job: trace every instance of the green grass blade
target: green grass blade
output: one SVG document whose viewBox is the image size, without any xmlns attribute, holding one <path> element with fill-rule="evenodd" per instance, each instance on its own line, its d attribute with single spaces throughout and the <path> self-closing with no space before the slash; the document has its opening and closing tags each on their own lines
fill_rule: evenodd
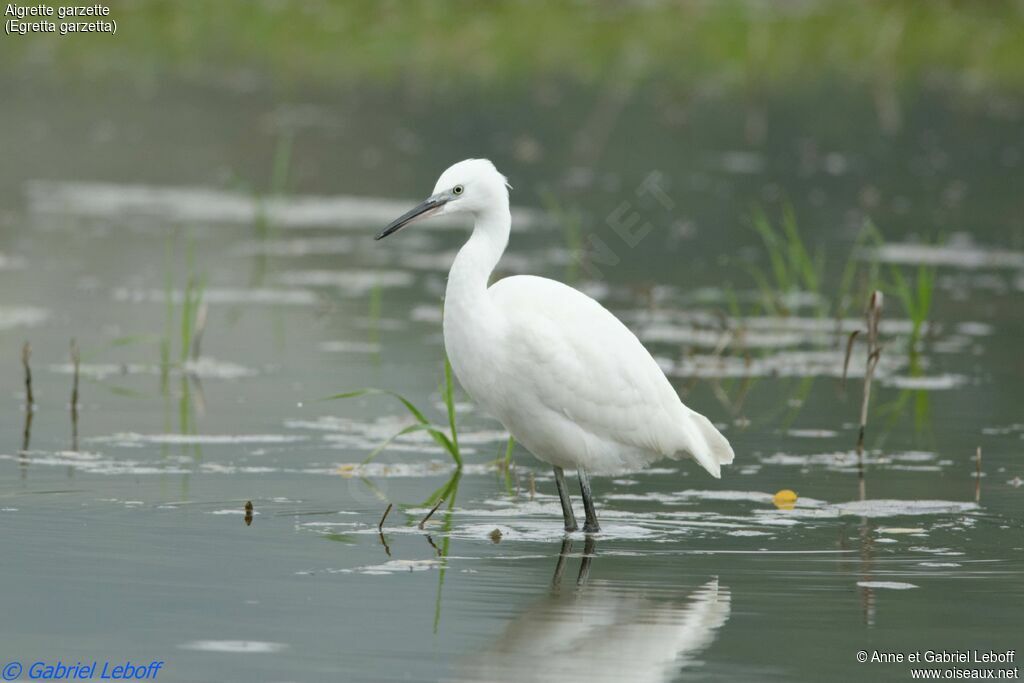
<svg viewBox="0 0 1024 683">
<path fill-rule="evenodd" d="M 369 395 L 385 395 L 394 398 L 402 403 L 419 424 L 425 427 L 432 437 L 453 459 L 458 467 L 462 466 L 461 456 L 457 448 L 444 432 L 435 427 L 424 415 L 421 411 L 406 398 L 395 392 L 370 387 L 337 394 L 319 399 L 323 401 L 346 399 Z"/>
<path fill-rule="evenodd" d="M 460 467 L 462 465 L 461 454 L 459 449 L 454 396 L 454 386 L 450 361 L 446 356 L 444 364 L 444 399 L 448 417 L 451 437 L 452 448 L 451 453 Z"/>
<path fill-rule="evenodd" d="M 780 290 L 789 291 L 792 284 L 786 263 L 781 250 L 781 241 L 764 212 L 760 209 L 756 209 L 753 218 L 754 229 L 759 233 L 767 251 L 773 273 L 776 280 L 776 285 Z"/>
<path fill-rule="evenodd" d="M 819 292 L 820 284 L 815 260 L 811 258 L 810 254 L 804 243 L 799 231 L 792 206 L 787 203 L 784 208 L 782 225 L 787 244 L 791 271 L 800 278 L 806 291 L 815 293 Z"/>
<path fill-rule="evenodd" d="M 395 392 L 371 387 L 367 387 L 326 397 L 320 400 L 324 401 L 353 398 L 365 395 L 385 395 L 390 396 L 401 402 L 417 421 L 423 424 L 430 424 L 430 422 L 419 409 L 406 398 Z"/>
<path fill-rule="evenodd" d="M 409 426 L 395 433 L 376 448 L 363 460 L 361 464 L 367 464 L 371 461 L 384 450 L 396 439 L 404 435 L 418 431 L 428 430 L 433 429 L 430 425 L 426 425 L 418 423 Z"/>
</svg>

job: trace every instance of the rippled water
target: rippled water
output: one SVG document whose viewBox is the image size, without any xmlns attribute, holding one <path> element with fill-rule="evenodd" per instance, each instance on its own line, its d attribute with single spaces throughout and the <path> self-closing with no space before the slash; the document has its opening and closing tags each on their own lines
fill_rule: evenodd
<svg viewBox="0 0 1024 683">
<path fill-rule="evenodd" d="M 256 133 L 257 155 L 239 153 L 240 135 L 283 105 L 273 97 L 208 99 L 185 87 L 143 103 L 100 157 L 90 142 L 62 145 L 49 135 L 18 170 L 7 169 L 0 241 L 0 385 L 7 387 L 0 447 L 0 513 L 5 535 L 5 657 L 23 659 L 164 659 L 172 680 L 712 680 L 907 678 L 903 665 L 856 664 L 857 650 L 1004 649 L 1020 646 L 1024 539 L 1021 534 L 1024 264 L 1017 194 L 998 191 L 1019 171 L 1019 120 L 980 111 L 960 112 L 976 132 L 969 144 L 943 117 L 953 106 L 937 96 L 908 105 L 904 132 L 885 139 L 870 122 L 842 130 L 789 130 L 779 102 L 767 114 L 777 125 L 762 149 L 737 150 L 727 100 L 693 104 L 697 140 L 665 123 L 642 127 L 652 104 L 626 113 L 595 175 L 586 175 L 550 124 L 493 117 L 496 132 L 537 135 L 550 154 L 537 163 L 516 159 L 509 146 L 452 139 L 441 104 L 423 105 L 415 155 L 371 134 L 401 123 L 372 105 L 313 101 L 308 106 L 350 117 L 340 138 L 314 127 L 297 132 L 293 186 L 286 196 L 262 200 L 221 180 L 224 170 L 257 177 L 276 133 Z M 604 531 L 595 539 L 564 538 L 551 473 L 518 448 L 513 471 L 498 469 L 508 435 L 459 396 L 463 472 L 423 433 L 400 437 L 374 463 L 361 464 L 369 452 L 411 422 L 401 405 L 382 395 L 324 403 L 324 396 L 368 385 L 400 391 L 442 422 L 440 304 L 446 269 L 465 232 L 463 225 L 425 225 L 379 245 L 370 238 L 381 224 L 430 188 L 438 171 L 455 158 L 481 153 L 507 157 L 518 221 L 502 270 L 570 278 L 621 316 L 651 348 L 687 402 L 722 426 L 738 456 L 719 482 L 679 462 L 594 483 Z M 861 324 L 855 309 L 838 320 L 815 313 L 819 297 L 796 297 L 785 314 L 755 310 L 759 295 L 744 263 L 766 263 L 756 236 L 744 222 L 747 205 L 789 195 L 806 237 L 829 253 L 830 284 L 853 247 L 860 210 L 871 212 L 888 242 L 856 258 L 895 264 L 938 266 L 934 306 L 917 355 L 907 352 L 912 326 L 895 297 L 889 297 L 864 462 L 854 455 L 865 356 L 858 346 L 845 392 L 840 386 L 846 335 Z M 548 193 L 585 210 L 581 230 L 603 235 L 617 258 L 577 265 L 559 213 L 542 210 Z M 160 351 L 180 359 L 182 309 L 201 282 L 206 320 L 197 356 L 165 368 Z M 626 201 L 653 229 L 634 249 L 615 242 L 605 218 Z M 215 135 L 208 150 L 160 113 L 163 106 L 192 107 Z M 634 190 L 654 169 L 662 172 L 676 207 L 667 214 L 636 199 Z M 29 339 L 36 409 L 27 422 L 20 352 Z M 72 426 L 70 340 L 81 346 L 79 411 Z M 46 107 L 42 88 L 36 124 L 52 132 L 64 124 L 67 109 Z M 430 495 L 446 486 L 451 493 L 421 531 Z M 810 92 L 803 110 L 839 108 L 825 93 Z M 933 196 L 953 184 L 959 192 L 937 218 Z M 904 158 L 927 159 L 937 146 L 945 161 L 924 171 Z M 791 510 L 773 501 L 780 488 L 798 492 Z M 129 141 L 147 138 L 143 160 Z M 747 313 L 728 314 L 734 296 Z M 586 98 L 565 105 L 585 112 Z"/>
</svg>

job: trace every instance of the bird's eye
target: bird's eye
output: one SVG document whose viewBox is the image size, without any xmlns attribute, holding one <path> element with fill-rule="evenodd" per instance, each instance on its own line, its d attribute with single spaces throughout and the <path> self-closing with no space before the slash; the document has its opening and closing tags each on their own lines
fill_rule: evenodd
<svg viewBox="0 0 1024 683">
<path fill-rule="evenodd" d="M 460 195 L 463 193 L 464 189 L 462 185 L 456 185 L 452 190 L 453 194 L 456 195 Z"/>
</svg>

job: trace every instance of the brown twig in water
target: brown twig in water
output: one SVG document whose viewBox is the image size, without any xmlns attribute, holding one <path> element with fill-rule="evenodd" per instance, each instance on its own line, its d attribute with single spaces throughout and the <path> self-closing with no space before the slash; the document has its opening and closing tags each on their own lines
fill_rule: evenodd
<svg viewBox="0 0 1024 683">
<path fill-rule="evenodd" d="M 866 487 L 864 473 L 863 452 L 869 405 L 872 379 L 879 360 L 882 348 L 878 341 L 879 324 L 883 306 L 883 295 L 881 291 L 875 290 L 871 295 L 865 315 L 867 328 L 867 355 L 865 369 L 859 431 L 856 450 L 858 461 L 859 493 L 861 501 L 866 498 Z M 854 335 L 851 335 L 849 344 L 852 344 Z"/>
<path fill-rule="evenodd" d="M 387 517 L 392 509 L 393 504 L 389 502 L 378 524 L 378 534 L 380 542 L 383 546 L 388 557 L 391 557 L 391 553 L 389 545 L 387 542 L 383 533 L 383 526 Z"/>
<path fill-rule="evenodd" d="M 70 403 L 71 427 L 72 439 L 71 450 L 76 453 L 79 450 L 78 445 L 78 412 L 79 390 L 80 364 L 80 354 L 76 339 L 72 339 L 70 343 L 70 356 L 73 368 L 73 382 Z"/>
<path fill-rule="evenodd" d="M 871 385 L 874 373 L 880 358 L 881 348 L 878 342 L 878 331 L 883 302 L 883 294 L 877 290 L 872 293 L 866 315 L 868 352 L 865 369 L 864 384 L 860 421 L 860 427 L 857 446 L 858 454 L 862 453 L 866 428 L 870 398 Z"/>
<path fill-rule="evenodd" d="M 24 370 L 26 393 L 26 403 L 30 411 L 34 403 L 34 399 L 32 385 L 32 376 L 30 367 L 31 349 L 30 343 L 26 341 L 23 345 L 22 352 L 22 362 Z"/>
<path fill-rule="evenodd" d="M 444 502 L 444 498 L 438 499 L 438 501 L 428 513 L 420 522 L 418 526 L 419 529 L 424 529 L 426 523 L 439 508 Z"/>
<path fill-rule="evenodd" d="M 26 341 L 23 346 L 22 351 L 22 362 L 25 373 L 26 399 L 25 417 L 23 428 L 23 438 L 19 461 L 22 466 L 22 476 L 25 477 L 25 468 L 27 465 L 27 458 L 26 454 L 30 446 L 31 428 L 34 415 L 34 399 L 32 389 L 32 385 L 31 372 L 29 362 L 31 354 L 31 345 Z"/>
<path fill-rule="evenodd" d="M 440 548 L 436 545 L 430 534 L 426 535 L 426 539 L 431 546 L 436 552 L 438 557 L 443 557 L 443 554 Z"/>
<path fill-rule="evenodd" d="M 389 503 L 386 508 L 378 524 L 378 531 L 382 533 L 383 526 L 386 519 L 392 509 L 393 505 L 392 503 Z"/>
</svg>

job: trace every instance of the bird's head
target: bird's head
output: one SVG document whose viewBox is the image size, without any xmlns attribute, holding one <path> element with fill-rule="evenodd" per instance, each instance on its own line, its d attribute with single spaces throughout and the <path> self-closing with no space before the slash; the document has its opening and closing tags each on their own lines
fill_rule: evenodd
<svg viewBox="0 0 1024 683">
<path fill-rule="evenodd" d="M 377 235 L 375 239 L 381 239 L 418 220 L 437 215 L 464 212 L 476 214 L 495 206 L 507 205 L 509 187 L 506 179 L 488 159 L 467 159 L 454 164 L 441 174 L 430 197 L 392 222 Z"/>
</svg>

